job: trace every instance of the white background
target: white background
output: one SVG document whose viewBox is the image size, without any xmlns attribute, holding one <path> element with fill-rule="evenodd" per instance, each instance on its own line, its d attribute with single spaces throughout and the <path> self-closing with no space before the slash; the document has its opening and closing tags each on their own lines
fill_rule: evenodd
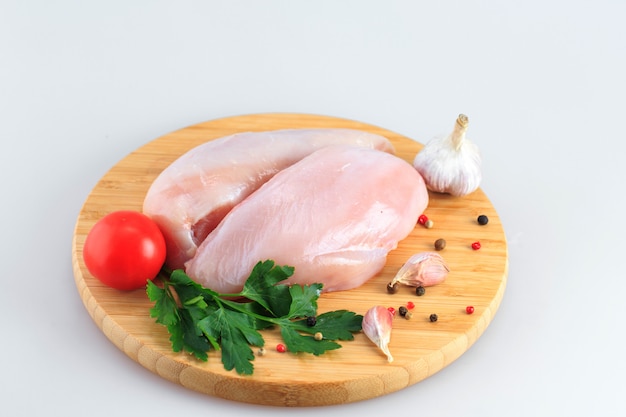
<svg viewBox="0 0 626 417">
<path fill-rule="evenodd" d="M 373 415 L 490 416 L 624 415 L 626 386 L 625 329 L 624 221 L 626 54 L 626 1 L 497 1 L 68 1 L 0 0 L 0 135 L 2 291 L 0 295 L 0 400 L 6 415 L 124 416 L 241 415 L 270 416 L 366 413 Z M 482 337 L 457 361 L 430 378 L 392 395 L 341 406 L 293 409 L 247 405 L 201 395 L 164 380 L 132 361 L 107 340 L 88 315 L 74 285 L 71 261 L 71 240 L 78 211 L 98 179 L 126 154 L 157 137 L 192 124 L 221 117 L 262 112 L 302 112 L 347 118 L 374 124 L 424 142 L 436 134 L 447 133 L 460 112 L 470 115 L 469 137 L 482 148 L 484 177 L 482 186 L 501 217 L 509 245 L 510 277 L 500 309 Z"/>
</svg>

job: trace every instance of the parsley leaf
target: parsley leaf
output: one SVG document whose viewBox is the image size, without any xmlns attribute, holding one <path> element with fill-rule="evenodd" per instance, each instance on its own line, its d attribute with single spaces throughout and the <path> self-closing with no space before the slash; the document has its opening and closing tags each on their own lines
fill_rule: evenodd
<svg viewBox="0 0 626 417">
<path fill-rule="evenodd" d="M 317 309 L 317 300 L 321 294 L 322 284 L 313 284 L 306 286 L 290 286 L 289 291 L 292 299 L 288 315 L 289 318 L 293 318 L 311 316 L 315 316 Z"/>
<path fill-rule="evenodd" d="M 232 370 L 234 367 L 239 374 L 253 374 L 253 369 L 251 361 L 255 358 L 249 344 L 253 344 L 259 346 L 263 346 L 263 338 L 251 326 L 250 320 L 244 315 L 232 310 L 226 309 L 215 310 L 215 312 L 196 323 L 202 332 L 219 341 L 222 347 L 222 361 L 225 369 Z"/>
<path fill-rule="evenodd" d="M 317 340 L 312 336 L 302 336 L 293 326 L 283 326 L 281 329 L 281 335 L 289 352 L 302 352 L 311 353 L 317 356 L 328 350 L 333 350 L 342 347 L 337 343 L 327 339 Z"/>
<path fill-rule="evenodd" d="M 294 321 L 292 325 L 297 331 L 313 334 L 319 332 L 326 338 L 333 340 L 341 340 L 348 341 L 354 338 L 353 333 L 361 331 L 362 316 L 347 310 L 337 310 L 324 313 L 316 317 L 316 325 L 310 326 L 306 323 L 306 319 L 302 320 Z"/>
<path fill-rule="evenodd" d="M 245 375 L 252 375 L 254 355 L 251 346 L 263 347 L 265 342 L 259 330 L 278 326 L 288 351 L 310 353 L 316 356 L 341 347 L 337 340 L 353 340 L 353 333 L 361 331 L 362 316 L 346 310 L 331 311 L 318 315 L 315 326 L 306 325 L 306 317 L 317 315 L 317 301 L 323 288 L 322 284 L 300 285 L 285 285 L 280 283 L 292 275 L 295 268 L 288 266 L 277 266 L 272 259 L 256 263 L 240 294 L 220 294 L 195 282 L 180 269 L 161 275 L 162 287 L 149 281 L 145 293 L 154 304 L 150 311 L 150 316 L 156 319 L 156 323 L 166 326 L 174 352 L 187 351 L 203 362 L 208 360 L 208 352 L 212 349 L 221 351 L 221 357 L 224 368 Z M 322 339 L 311 336 L 318 332 L 323 334 Z"/>
<path fill-rule="evenodd" d="M 207 352 L 211 346 L 209 340 L 205 338 L 200 329 L 196 325 L 196 323 L 191 313 L 188 309 L 180 309 L 182 325 L 180 329 L 181 333 L 177 333 L 177 346 L 182 345 L 183 349 L 193 353 L 195 357 L 206 362 L 208 358 Z"/>
<path fill-rule="evenodd" d="M 174 325 L 180 321 L 180 318 L 178 314 L 177 306 L 175 301 L 165 289 L 161 289 L 151 281 L 148 281 L 147 292 L 149 299 L 155 302 L 155 306 L 151 310 L 151 317 L 156 318 L 156 322 L 168 326 Z"/>
<path fill-rule="evenodd" d="M 281 315 L 280 308 L 284 304 L 285 294 L 285 286 L 277 286 L 278 283 L 288 278 L 293 274 L 294 268 L 286 266 L 275 266 L 273 261 L 268 260 L 266 261 L 257 263 L 245 283 L 242 291 L 238 295 L 256 302 L 261 306 L 270 312 L 272 312 L 276 315 Z"/>
</svg>

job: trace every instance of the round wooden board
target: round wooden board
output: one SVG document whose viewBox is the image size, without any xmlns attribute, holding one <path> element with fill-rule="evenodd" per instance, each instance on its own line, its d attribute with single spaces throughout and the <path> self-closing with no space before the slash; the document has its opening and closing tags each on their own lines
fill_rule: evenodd
<svg viewBox="0 0 626 417">
<path fill-rule="evenodd" d="M 376 277 L 354 290 L 324 294 L 318 299 L 319 312 L 346 308 L 360 314 L 376 304 L 398 308 L 411 300 L 415 305 L 411 320 L 396 316 L 389 346 L 395 360 L 389 364 L 385 356 L 363 333 L 355 334 L 355 340 L 342 343 L 343 348 L 317 356 L 276 352 L 272 347 L 281 341 L 277 330 L 263 331 L 267 353 L 254 359 L 254 375 L 241 376 L 232 371 L 225 371 L 218 352 L 211 351 L 208 362 L 200 362 L 187 354 L 172 352 L 167 330 L 149 317 L 150 302 L 143 290 L 121 292 L 105 286 L 90 275 L 83 262 L 82 251 L 86 236 L 95 222 L 109 212 L 124 209 L 141 210 L 144 196 L 153 179 L 176 158 L 193 147 L 207 141 L 237 132 L 270 130 L 287 128 L 334 127 L 360 129 L 386 136 L 395 145 L 398 156 L 410 162 L 422 147 L 420 143 L 379 127 L 356 121 L 318 115 L 273 113 L 229 117 L 198 124 L 173 132 L 144 145 L 121 160 L 97 183 L 82 207 L 74 231 L 72 254 L 76 286 L 87 310 L 99 328 L 123 352 L 146 368 L 166 379 L 198 392 L 239 402 L 279 406 L 318 406 L 348 403 L 372 398 L 397 391 L 417 383 L 444 368 L 464 353 L 484 332 L 499 307 L 506 285 L 508 266 L 507 244 L 502 225 L 495 209 L 481 189 L 467 196 L 458 198 L 432 193 L 425 214 L 434 221 L 434 227 L 428 229 L 420 225 L 390 253 L 386 266 Z M 433 250 L 433 242 L 443 237 L 448 243 L 441 253 L 451 270 L 445 282 L 427 289 L 424 296 L 418 297 L 412 287 L 404 286 L 395 294 L 387 293 L 386 286 L 406 260 L 415 253 Z M 487 225 L 479 226 L 475 220 L 481 213 L 490 217 Z M 483 248 L 473 251 L 470 244 L 479 240 Z M 431 313 L 437 313 L 439 320 L 433 323 L 428 320 Z M 469 305 L 476 307 L 473 314 L 466 314 L 465 308 Z"/>
</svg>

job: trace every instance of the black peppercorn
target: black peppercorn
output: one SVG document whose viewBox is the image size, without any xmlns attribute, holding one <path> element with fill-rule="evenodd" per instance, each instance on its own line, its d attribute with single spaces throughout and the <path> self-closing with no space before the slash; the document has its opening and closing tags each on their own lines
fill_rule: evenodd
<svg viewBox="0 0 626 417">
<path fill-rule="evenodd" d="M 407 307 L 404 306 L 400 306 L 398 310 L 400 316 L 405 317 L 408 311 Z"/>
<path fill-rule="evenodd" d="M 435 322 L 439 319 L 438 318 L 437 314 L 431 314 L 429 318 L 430 322 Z"/>
<path fill-rule="evenodd" d="M 387 284 L 387 289 L 388 293 L 393 294 L 397 292 L 398 290 L 398 283 L 391 283 L 391 282 Z"/>
<path fill-rule="evenodd" d="M 485 225 L 487 224 L 489 220 L 487 216 L 485 215 L 479 215 L 477 219 L 478 224 L 481 225 Z"/>
<path fill-rule="evenodd" d="M 425 289 L 424 287 L 420 285 L 421 286 L 416 287 L 416 295 L 419 296 L 423 296 L 425 293 Z"/>
<path fill-rule="evenodd" d="M 434 243 L 434 248 L 438 251 L 445 249 L 446 243 L 445 239 L 441 238 L 439 239 L 437 239 Z"/>
<path fill-rule="evenodd" d="M 306 318 L 306 322 L 307 326 L 312 327 L 316 325 L 316 317 L 314 316 L 309 316 Z"/>
</svg>

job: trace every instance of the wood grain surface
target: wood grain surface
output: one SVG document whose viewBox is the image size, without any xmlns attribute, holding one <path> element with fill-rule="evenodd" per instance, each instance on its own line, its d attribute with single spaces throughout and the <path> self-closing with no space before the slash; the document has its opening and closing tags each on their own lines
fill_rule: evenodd
<svg viewBox="0 0 626 417">
<path fill-rule="evenodd" d="M 143 290 L 121 292 L 105 286 L 89 274 L 82 259 L 82 249 L 87 234 L 96 221 L 109 212 L 124 209 L 141 210 L 144 196 L 153 179 L 172 161 L 193 147 L 207 141 L 237 132 L 291 128 L 334 127 L 359 129 L 383 135 L 392 141 L 399 157 L 411 162 L 422 144 L 382 128 L 357 121 L 318 115 L 281 113 L 229 117 L 201 123 L 173 132 L 144 145 L 117 163 L 95 186 L 82 207 L 75 226 L 72 250 L 75 284 L 87 311 L 108 339 L 133 360 L 163 378 L 193 390 L 232 401 L 275 406 L 318 406 L 350 403 L 388 394 L 418 383 L 456 360 L 483 334 L 497 311 L 505 290 L 508 268 L 507 243 L 502 225 L 495 209 L 481 189 L 463 198 L 432 193 L 425 214 L 434 221 L 434 227 L 428 229 L 420 225 L 390 253 L 385 268 L 367 283 L 354 290 L 323 294 L 319 300 L 319 312 L 346 308 L 363 315 L 374 304 L 398 308 L 411 300 L 415 305 L 411 320 L 396 316 L 389 346 L 395 360 L 389 364 L 384 354 L 362 333 L 355 334 L 355 340 L 342 343 L 343 348 L 318 356 L 277 352 L 272 348 L 281 341 L 277 330 L 263 331 L 267 353 L 254 359 L 254 375 L 241 376 L 223 369 L 218 352 L 211 351 L 208 362 L 200 362 L 187 354 L 172 352 L 166 329 L 149 317 L 150 302 Z M 445 282 L 427 289 L 424 296 L 418 297 L 412 287 L 403 286 L 395 295 L 386 292 L 386 285 L 406 260 L 415 253 L 434 250 L 434 241 L 443 237 L 448 245 L 440 253 L 452 269 Z M 481 213 L 489 216 L 489 223 L 482 227 L 475 220 Z M 479 240 L 483 248 L 474 251 L 470 244 Z M 471 315 L 464 312 L 468 305 L 474 306 L 475 312 Z M 437 313 L 438 322 L 429 322 L 430 313 Z"/>
</svg>

